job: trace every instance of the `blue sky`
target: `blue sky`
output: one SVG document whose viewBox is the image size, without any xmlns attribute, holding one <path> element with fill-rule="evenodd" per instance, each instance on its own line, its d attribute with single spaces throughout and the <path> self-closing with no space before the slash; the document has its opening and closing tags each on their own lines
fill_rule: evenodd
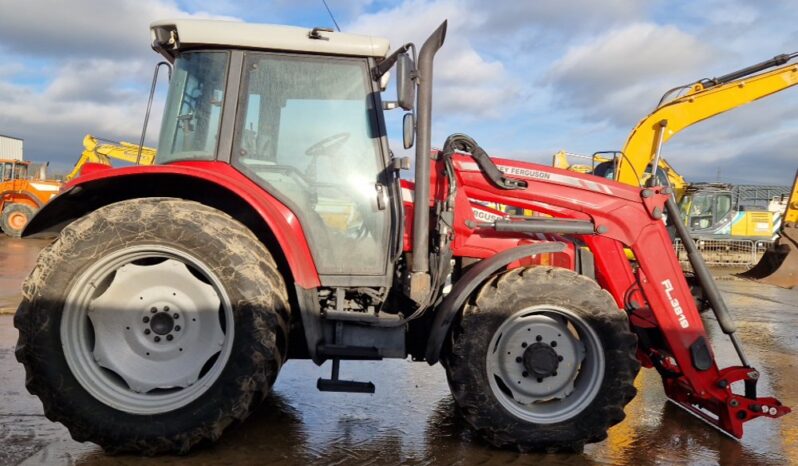
<svg viewBox="0 0 798 466">
<path fill-rule="evenodd" d="M 653 109 L 663 92 L 672 87 L 728 72 L 782 53 L 798 50 L 798 3 L 786 0 L 690 2 L 686 1 L 578 0 L 542 1 L 430 0 L 327 0 L 343 30 L 387 36 L 395 47 L 410 40 L 419 43 L 444 19 L 449 19 L 449 33 L 436 67 L 433 143 L 441 144 L 451 132 L 465 132 L 475 137 L 491 154 L 545 163 L 560 149 L 588 154 L 598 150 L 620 149 L 635 123 Z M 58 171 L 70 166 L 80 154 L 83 134 L 90 133 L 112 139 L 138 140 L 153 67 L 158 58 L 149 48 L 148 23 L 166 17 L 189 16 L 308 26 L 332 25 L 321 0 L 176 0 L 123 0 L 91 1 L 0 0 L 0 133 L 25 138 L 26 159 L 51 162 Z M 798 145 L 798 86 L 699 124 L 674 137 L 664 148 L 664 156 L 691 181 L 725 181 L 737 183 L 789 184 L 798 165 L 795 149 Z M 398 138 L 401 117 L 397 110 L 388 117 L 392 135 Z M 154 143 L 159 122 L 156 116 L 148 129 L 150 144 Z M 161 91 L 153 112 L 158 114 L 164 98 Z M 394 151 L 401 153 L 401 144 L 394 144 Z"/>
</svg>

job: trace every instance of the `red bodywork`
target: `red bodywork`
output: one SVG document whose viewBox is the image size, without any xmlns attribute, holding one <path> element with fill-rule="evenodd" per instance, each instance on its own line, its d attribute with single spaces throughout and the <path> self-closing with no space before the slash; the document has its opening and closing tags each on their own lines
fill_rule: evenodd
<svg viewBox="0 0 798 466">
<path fill-rule="evenodd" d="M 733 436 L 742 438 L 744 422 L 762 416 L 779 417 L 791 411 L 774 398 L 748 398 L 731 392 L 733 382 L 758 379 L 758 373 L 750 367 L 718 368 L 714 360 L 707 370 L 697 370 L 693 363 L 689 347 L 702 338 L 709 344 L 709 340 L 662 217 L 669 194 L 659 187 L 642 189 L 595 177 L 546 166 L 496 158 L 491 159 L 505 175 L 526 181 L 528 185 L 525 189 L 509 190 L 498 188 L 485 177 L 470 156 L 455 154 L 452 159 L 457 185 L 453 249 L 454 256 L 484 258 L 528 240 L 529 236 L 509 235 L 478 227 L 486 218 L 476 218 L 474 208 L 497 216 L 502 213 L 473 203 L 477 201 L 513 206 L 560 218 L 590 220 L 602 234 L 573 236 L 590 249 L 595 258 L 596 279 L 614 298 L 619 308 L 629 310 L 631 324 L 638 328 L 659 329 L 666 347 L 639 349 L 637 354 L 644 366 L 666 368 L 671 376 L 663 378 L 666 393 L 673 401 Z M 448 192 L 443 161 L 433 160 L 431 170 L 433 183 L 429 202 L 430 208 Z M 405 247 L 412 245 L 412 213 L 406 214 Z M 550 262 L 556 265 L 574 264 L 570 258 L 554 258 Z M 630 248 L 638 261 L 634 266 L 627 258 L 623 247 Z M 403 182 L 403 197 L 412 189 L 412 183 Z M 405 199 L 406 208 L 414 208 Z"/>
<path fill-rule="evenodd" d="M 63 187 L 64 191 L 76 185 L 80 185 L 107 178 L 153 174 L 177 175 L 198 178 L 225 188 L 241 198 L 254 208 L 271 230 L 279 244 L 292 273 L 294 281 L 303 288 L 314 288 L 320 286 L 320 282 L 305 235 L 297 218 L 291 210 L 229 164 L 212 161 L 187 161 L 171 163 L 167 165 L 137 166 L 114 168 L 100 164 L 86 164 L 80 175 Z"/>
<path fill-rule="evenodd" d="M 731 383 L 756 379 L 758 375 L 754 369 L 746 367 L 718 368 L 714 361 L 707 370 L 695 369 L 689 347 L 701 338 L 708 339 L 689 287 L 673 249 L 670 237 L 661 218 L 668 195 L 659 188 L 641 189 L 599 178 L 540 165 L 500 159 L 492 159 L 506 175 L 527 181 L 526 189 L 508 190 L 497 188 L 485 177 L 470 157 L 456 154 L 452 159 L 457 185 L 453 247 L 454 257 L 485 258 L 524 243 L 554 240 L 565 241 L 572 246 L 564 253 L 532 258 L 530 262 L 574 268 L 574 241 L 554 235 L 529 235 L 498 233 L 478 225 L 504 214 L 474 201 L 515 206 L 555 217 L 593 221 L 600 234 L 574 236 L 594 253 L 597 282 L 614 297 L 619 308 L 629 312 L 631 325 L 640 329 L 659 329 L 664 346 L 638 349 L 640 361 L 649 368 L 655 364 L 670 375 L 662 378 L 667 395 L 682 406 L 733 436 L 742 437 L 744 422 L 761 416 L 779 417 L 791 411 L 773 398 L 747 398 L 732 392 Z M 231 166 L 221 162 L 199 162 L 193 161 L 160 166 L 141 166 L 107 170 L 87 170 L 67 187 L 109 177 L 157 173 L 197 177 L 228 189 L 249 203 L 261 216 L 276 237 L 297 284 L 305 288 L 319 287 L 320 283 L 306 239 L 297 218 L 287 207 Z M 447 190 L 444 163 L 433 156 L 429 207 L 446 197 Z M 410 252 L 413 212 L 412 183 L 403 181 L 402 188 L 405 209 L 404 250 Z M 631 248 L 638 262 L 634 266 L 626 257 L 624 247 Z"/>
</svg>

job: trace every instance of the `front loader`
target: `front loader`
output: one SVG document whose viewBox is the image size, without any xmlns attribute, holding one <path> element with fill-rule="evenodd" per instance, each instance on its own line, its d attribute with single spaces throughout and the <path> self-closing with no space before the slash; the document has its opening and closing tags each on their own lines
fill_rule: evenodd
<svg viewBox="0 0 798 466">
<path fill-rule="evenodd" d="M 680 218 L 667 187 L 640 188 L 551 167 L 490 157 L 469 135 L 453 134 L 439 150 L 431 151 L 433 62 L 447 32 L 445 22 L 419 48 L 407 43 L 390 54 L 387 40 L 315 29 L 177 19 L 152 24 L 153 47 L 173 67 L 155 165 L 96 170 L 75 179 L 31 221 L 24 235 L 58 234 L 26 281 L 15 323 L 20 335 L 15 355 L 27 371 L 27 389 L 41 399 L 46 416 L 67 426 L 75 440 L 95 442 L 110 452 L 185 452 L 201 442 L 216 440 L 231 423 L 245 419 L 268 394 L 283 364 L 292 357 L 331 362 L 331 376 L 315 381 L 319 391 L 371 393 L 381 381 L 340 380 L 341 361 L 406 358 L 444 366 L 454 399 L 467 422 L 493 446 L 522 450 L 575 450 L 606 437 L 607 428 L 624 420 L 624 407 L 636 394 L 633 381 L 641 365 L 659 371 L 669 399 L 731 436 L 742 437 L 744 422 L 760 417 L 776 418 L 791 411 L 774 398 L 757 396 L 758 371 L 748 363 L 725 304 L 683 224 L 675 222 L 721 327 L 734 343 L 742 364 L 720 369 L 661 217 Z M 382 110 L 404 108 L 404 146 L 415 146 L 415 183 L 399 179 L 409 161 L 391 156 Z M 388 71 L 396 68 L 397 102 L 382 102 Z M 484 204 L 532 210 L 548 216 L 515 218 Z M 629 262 L 623 248 L 632 249 L 637 262 Z"/>
</svg>

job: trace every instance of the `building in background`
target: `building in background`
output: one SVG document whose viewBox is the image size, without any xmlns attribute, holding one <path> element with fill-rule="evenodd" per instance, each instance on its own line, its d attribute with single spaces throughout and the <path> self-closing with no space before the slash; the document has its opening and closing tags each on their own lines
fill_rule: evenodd
<svg viewBox="0 0 798 466">
<path fill-rule="evenodd" d="M 15 137 L 0 135 L 0 159 L 9 160 L 23 160 L 23 140 Z"/>
</svg>

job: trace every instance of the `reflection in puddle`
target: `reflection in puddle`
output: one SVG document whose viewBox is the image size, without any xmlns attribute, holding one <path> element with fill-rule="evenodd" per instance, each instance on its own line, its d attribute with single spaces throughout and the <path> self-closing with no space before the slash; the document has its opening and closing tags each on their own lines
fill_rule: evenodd
<svg viewBox="0 0 798 466">
<path fill-rule="evenodd" d="M 746 424 L 746 436 L 741 443 L 723 436 L 665 400 L 659 377 L 653 370 L 643 370 L 636 381 L 638 396 L 626 407 L 627 420 L 611 429 L 607 441 L 587 446 L 582 454 L 523 454 L 491 448 L 469 429 L 457 414 L 441 366 L 391 360 L 380 362 L 343 362 L 341 378 L 373 381 L 378 389 L 374 395 L 317 392 L 315 385 L 316 378 L 329 375 L 329 365 L 319 368 L 307 361 L 290 361 L 282 370 L 272 395 L 244 424 L 227 430 L 217 445 L 200 448 L 185 457 L 168 456 L 157 458 L 160 464 L 253 464 L 301 465 L 314 464 L 446 464 L 467 465 L 490 464 L 619 464 L 682 463 L 759 465 L 798 462 L 798 415 L 792 413 L 778 420 L 761 419 Z M 131 456 L 106 456 L 96 445 L 73 442 L 64 427 L 43 418 L 38 400 L 25 393 L 23 368 L 13 359 L 13 347 L 17 338 L 8 315 L 0 317 L 0 376 L 7 381 L 0 385 L 0 463 L 14 463 L 27 457 L 28 464 L 130 464 L 149 463 L 153 460 Z M 788 291 L 737 280 L 718 282 L 738 323 L 740 337 L 754 366 L 760 369 L 759 393 L 772 394 L 789 406 L 798 407 L 798 363 L 798 339 L 794 331 L 798 322 L 798 291 Z M 44 242 L 6 241 L 0 259 L 17 265 L 0 269 L 0 301 L 7 297 L 16 303 L 19 286 Z M 720 365 L 737 364 L 730 344 L 718 329 L 713 317 L 707 316 L 706 321 Z"/>
</svg>

